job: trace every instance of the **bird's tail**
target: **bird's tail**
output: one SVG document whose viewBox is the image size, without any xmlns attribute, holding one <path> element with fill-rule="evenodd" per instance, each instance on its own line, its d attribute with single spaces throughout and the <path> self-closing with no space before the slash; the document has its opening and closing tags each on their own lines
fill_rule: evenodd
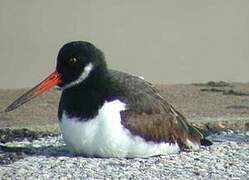
<svg viewBox="0 0 249 180">
<path fill-rule="evenodd" d="M 204 135 L 201 131 L 201 130 L 196 127 L 192 125 L 188 124 L 189 128 L 189 132 L 191 137 L 197 141 L 199 141 L 200 145 L 207 146 L 213 145 L 212 144 L 212 142 L 210 140 L 206 139 Z"/>
<path fill-rule="evenodd" d="M 171 110 L 178 115 L 175 117 L 177 117 L 179 129 L 183 131 L 184 132 L 178 133 L 183 135 L 180 138 L 180 142 L 183 146 L 183 148 L 185 147 L 198 150 L 200 145 L 207 146 L 212 145 L 212 142 L 205 138 L 204 134 L 201 131 L 201 130 L 194 126 L 188 123 L 185 117 L 179 112 L 172 107 L 174 106 L 171 106 Z"/>
</svg>

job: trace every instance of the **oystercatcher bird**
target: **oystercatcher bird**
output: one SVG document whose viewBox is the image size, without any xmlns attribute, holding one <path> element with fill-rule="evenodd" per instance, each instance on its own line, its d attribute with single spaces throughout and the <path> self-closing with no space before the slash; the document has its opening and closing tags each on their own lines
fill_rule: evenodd
<svg viewBox="0 0 249 180">
<path fill-rule="evenodd" d="M 58 113 L 59 124 L 63 135 L 63 138 L 70 150 L 80 155 L 100 157 L 146 157 L 165 154 L 176 153 L 183 149 L 199 150 L 200 145 L 209 145 L 212 143 L 203 137 L 201 132 L 186 121 L 185 117 L 181 114 L 161 96 L 157 90 L 148 82 L 138 77 L 126 73 L 108 69 L 102 51 L 89 42 L 80 41 L 76 41 L 65 44 L 58 53 L 56 71 L 49 75 L 46 79 L 19 98 L 6 108 L 5 112 L 11 111 L 35 97 L 47 91 L 55 85 L 59 86 L 62 90 Z"/>
</svg>

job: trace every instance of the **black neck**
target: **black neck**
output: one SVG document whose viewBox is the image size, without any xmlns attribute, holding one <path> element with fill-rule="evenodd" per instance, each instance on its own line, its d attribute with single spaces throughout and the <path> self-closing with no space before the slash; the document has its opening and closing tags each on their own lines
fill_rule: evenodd
<svg viewBox="0 0 249 180">
<path fill-rule="evenodd" d="M 62 114 L 64 111 L 71 117 L 78 117 L 83 120 L 87 120 L 92 118 L 96 116 L 99 109 L 104 103 L 106 101 L 111 100 L 111 96 L 112 92 L 110 92 L 110 84 L 112 83 L 109 77 L 108 70 L 105 68 L 98 68 L 100 69 L 95 69 L 90 73 L 88 78 L 83 81 L 83 82 L 72 87 L 64 90 L 61 97 L 59 107 L 59 113 L 58 111 L 59 120 L 62 116 Z"/>
</svg>

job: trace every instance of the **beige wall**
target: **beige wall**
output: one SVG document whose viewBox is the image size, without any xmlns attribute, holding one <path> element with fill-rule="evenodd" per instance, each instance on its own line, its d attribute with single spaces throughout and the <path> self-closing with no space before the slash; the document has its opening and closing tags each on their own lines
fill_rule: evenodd
<svg viewBox="0 0 249 180">
<path fill-rule="evenodd" d="M 249 82 L 249 0 L 161 0 L 104 0 L 100 1 L 72 0 L 0 0 L 0 88 L 13 88 L 30 87 L 41 80 L 54 69 L 57 52 L 59 47 L 66 42 L 73 40 L 88 40 L 94 43 L 105 52 L 109 67 L 144 76 L 147 80 L 158 83 L 185 83 L 215 80 L 240 81 Z"/>
</svg>

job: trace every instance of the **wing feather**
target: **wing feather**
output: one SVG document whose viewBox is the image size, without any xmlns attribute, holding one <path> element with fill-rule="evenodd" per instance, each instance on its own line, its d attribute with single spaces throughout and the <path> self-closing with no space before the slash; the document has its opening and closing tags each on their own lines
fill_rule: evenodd
<svg viewBox="0 0 249 180">
<path fill-rule="evenodd" d="M 150 83 L 138 77 L 117 71 L 111 70 L 111 77 L 114 82 L 119 82 L 119 86 L 117 86 L 116 92 L 121 99 L 124 100 L 127 105 L 127 110 L 121 112 L 122 122 L 123 126 L 127 128 L 134 135 L 140 136 L 146 140 L 146 141 L 161 142 L 178 143 L 182 148 L 187 146 L 187 141 L 189 140 L 195 143 L 200 144 L 201 140 L 203 137 L 199 130 L 198 130 L 189 124 L 184 116 L 180 113 L 160 95 L 157 89 Z"/>
</svg>

